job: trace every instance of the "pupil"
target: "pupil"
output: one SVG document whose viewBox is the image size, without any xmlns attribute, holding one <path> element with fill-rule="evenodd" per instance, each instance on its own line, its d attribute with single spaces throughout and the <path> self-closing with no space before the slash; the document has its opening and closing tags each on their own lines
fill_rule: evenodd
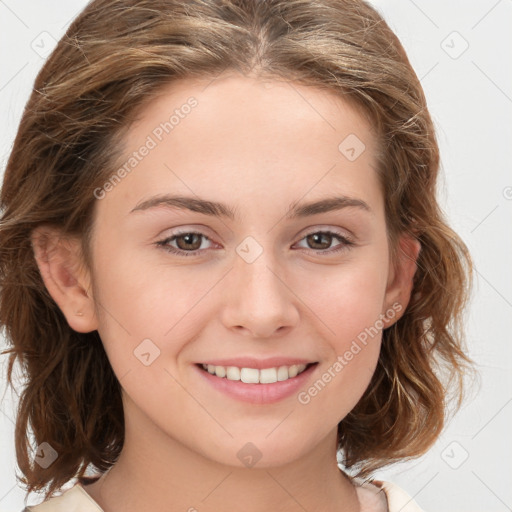
<svg viewBox="0 0 512 512">
<path fill-rule="evenodd" d="M 181 246 L 180 249 L 195 249 L 199 248 L 201 244 L 200 241 L 200 236 L 196 234 L 192 233 L 188 233 L 190 234 L 181 235 L 181 236 L 177 238 L 177 242 L 178 246 Z M 195 245 L 193 242 L 195 236 L 196 237 L 196 241 Z M 180 243 L 180 241 L 184 241 L 184 243 Z M 191 248 L 190 245 L 194 245 Z"/>
<path fill-rule="evenodd" d="M 312 242 L 313 245 L 319 245 L 322 247 L 312 247 L 315 248 L 328 248 L 330 244 L 330 242 L 331 236 L 327 234 L 323 233 L 314 233 L 316 234 L 309 235 L 308 238 L 309 238 L 308 242 Z M 320 241 L 322 237 L 326 237 L 328 241 L 327 242 L 327 243 L 322 244 Z"/>
</svg>

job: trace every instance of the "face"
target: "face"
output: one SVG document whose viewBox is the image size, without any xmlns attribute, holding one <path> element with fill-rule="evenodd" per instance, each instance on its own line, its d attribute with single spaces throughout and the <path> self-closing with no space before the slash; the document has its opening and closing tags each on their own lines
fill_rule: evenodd
<svg viewBox="0 0 512 512">
<path fill-rule="evenodd" d="M 95 324 L 122 388 L 126 416 L 143 417 L 156 427 L 155 431 L 214 461 L 241 467 L 244 450 L 261 454 L 260 467 L 293 461 L 336 432 L 337 425 L 356 404 L 369 384 L 378 359 L 382 329 L 396 321 L 402 308 L 389 255 L 383 199 L 375 168 L 375 138 L 365 117 L 338 97 L 310 87 L 276 81 L 265 81 L 225 74 L 214 81 L 175 83 L 152 100 L 126 138 L 125 157 L 117 174 L 98 191 L 92 239 L 92 289 L 95 307 Z M 269 383 L 235 381 L 222 376 L 225 371 L 234 379 L 241 367 L 242 380 L 267 379 Z"/>
</svg>

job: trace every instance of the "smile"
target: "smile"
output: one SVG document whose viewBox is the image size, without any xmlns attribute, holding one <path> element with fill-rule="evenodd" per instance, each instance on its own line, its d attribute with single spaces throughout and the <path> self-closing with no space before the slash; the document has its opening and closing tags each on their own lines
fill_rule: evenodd
<svg viewBox="0 0 512 512">
<path fill-rule="evenodd" d="M 259 369 L 247 367 L 227 366 L 208 364 L 201 364 L 202 368 L 209 373 L 217 377 L 226 379 L 232 381 L 239 381 L 250 384 L 268 384 L 285 381 L 295 377 L 305 371 L 307 367 L 314 363 L 307 364 L 296 364 L 288 366 L 283 366 Z"/>
</svg>

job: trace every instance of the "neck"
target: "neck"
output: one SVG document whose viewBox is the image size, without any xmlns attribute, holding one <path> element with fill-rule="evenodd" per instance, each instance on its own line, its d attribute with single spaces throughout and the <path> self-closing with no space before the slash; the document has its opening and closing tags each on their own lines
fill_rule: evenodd
<svg viewBox="0 0 512 512">
<path fill-rule="evenodd" d="M 233 512 L 243 508 L 245 512 L 266 512 L 270 510 L 282 512 L 308 511 L 337 512 L 359 512 L 359 505 L 354 486 L 349 479 L 338 467 L 336 461 L 336 431 L 332 432 L 318 443 L 312 451 L 291 462 L 277 466 L 242 468 L 218 463 L 188 448 L 159 429 L 140 411 L 138 415 L 133 414 L 127 415 L 133 421 L 125 421 L 125 440 L 121 454 L 115 465 L 97 481 L 83 487 L 105 512 L 135 512 L 146 510 L 157 512 L 183 511 L 196 512 L 218 511 Z"/>
</svg>

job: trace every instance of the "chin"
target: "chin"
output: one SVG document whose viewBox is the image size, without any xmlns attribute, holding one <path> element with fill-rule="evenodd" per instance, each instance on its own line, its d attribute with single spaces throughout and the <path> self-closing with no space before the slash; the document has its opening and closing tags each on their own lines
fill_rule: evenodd
<svg viewBox="0 0 512 512">
<path fill-rule="evenodd" d="M 204 456 L 220 464 L 237 468 L 262 469 L 285 466 L 294 462 L 306 453 L 307 450 L 305 444 L 299 440 L 295 440 L 292 444 L 289 435 L 287 445 L 282 438 L 277 437 L 273 440 L 264 437 L 267 434 L 262 434 L 259 438 L 253 436 L 243 440 L 239 437 L 235 439 L 230 439 L 229 445 L 219 446 L 217 450 L 213 453 L 210 445 L 207 450 L 203 452 Z"/>
</svg>

